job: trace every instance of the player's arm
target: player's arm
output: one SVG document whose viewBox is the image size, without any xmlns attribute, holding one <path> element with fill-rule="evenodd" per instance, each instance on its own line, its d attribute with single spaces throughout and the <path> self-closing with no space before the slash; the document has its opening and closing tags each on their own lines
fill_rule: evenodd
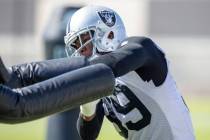
<svg viewBox="0 0 210 140">
<path fill-rule="evenodd" d="M 137 70 L 139 68 L 150 65 L 154 65 L 152 64 L 157 62 L 154 62 L 159 59 L 160 50 L 158 49 L 156 45 L 151 39 L 144 37 L 130 37 L 126 39 L 120 44 L 119 50 L 118 48 L 116 51 L 97 57 L 90 62 L 91 63 L 93 64 L 98 63 L 103 63 L 111 67 L 115 75 L 115 77 L 118 77 L 123 75 L 131 71 Z"/>
<path fill-rule="evenodd" d="M 89 66 L 65 73 L 61 75 L 27 87 L 16 89 L 12 89 L 4 85 L 0 84 L 0 122 L 7 123 L 18 123 L 32 120 L 36 119 L 58 112 L 67 110 L 80 105 L 97 99 L 112 93 L 114 86 L 114 82 L 115 80 L 112 71 L 108 66 L 101 64 L 96 64 L 98 65 Z"/>
<path fill-rule="evenodd" d="M 101 129 L 102 123 L 103 123 L 104 113 L 102 102 L 103 101 L 101 101 L 97 103 L 96 107 L 90 108 L 89 107 L 93 105 L 89 105 L 85 107 L 86 109 L 86 111 L 81 111 L 77 122 L 77 128 L 80 136 L 82 140 L 95 140 L 98 136 Z M 94 104 L 95 106 L 95 101 Z M 92 103 L 87 103 L 90 104 Z"/>
<path fill-rule="evenodd" d="M 37 62 L 27 63 L 13 66 L 7 69 L 9 74 L 5 80 L 4 84 L 6 85 L 14 88 L 27 86 L 56 76 L 73 70 L 83 67 L 88 65 L 87 59 L 83 57 L 79 57 L 81 58 L 65 58 L 49 60 Z"/>
</svg>

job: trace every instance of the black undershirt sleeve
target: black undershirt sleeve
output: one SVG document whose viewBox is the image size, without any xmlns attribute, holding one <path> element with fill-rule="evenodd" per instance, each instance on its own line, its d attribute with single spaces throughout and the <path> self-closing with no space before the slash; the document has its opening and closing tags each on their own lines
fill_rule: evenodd
<svg viewBox="0 0 210 140">
<path fill-rule="evenodd" d="M 101 100 L 97 105 L 96 112 L 96 116 L 90 121 L 86 121 L 81 117 L 81 113 L 79 116 L 77 123 L 77 128 L 80 136 L 82 140 L 96 140 L 97 136 L 98 138 L 99 132 L 100 132 L 104 117 L 104 113 L 103 104 Z"/>
</svg>

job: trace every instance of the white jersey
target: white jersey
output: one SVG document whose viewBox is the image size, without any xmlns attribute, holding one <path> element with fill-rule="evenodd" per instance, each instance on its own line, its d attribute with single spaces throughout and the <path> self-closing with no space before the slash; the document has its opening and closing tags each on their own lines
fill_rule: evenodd
<svg viewBox="0 0 210 140">
<path fill-rule="evenodd" d="M 157 87 L 154 85 L 153 81 L 143 81 L 139 75 L 133 71 L 125 75 L 116 79 L 116 84 L 115 93 L 112 95 L 103 99 L 103 103 L 105 114 L 109 120 L 113 123 L 118 132 L 123 135 L 126 139 L 131 140 L 193 140 L 195 139 L 191 120 L 188 108 L 186 106 L 180 93 L 177 89 L 176 84 L 169 72 L 163 84 Z"/>
</svg>

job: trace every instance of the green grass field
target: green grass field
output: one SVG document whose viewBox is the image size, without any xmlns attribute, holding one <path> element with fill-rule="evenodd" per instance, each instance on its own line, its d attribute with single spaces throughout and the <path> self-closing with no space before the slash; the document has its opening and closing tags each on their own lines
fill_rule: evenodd
<svg viewBox="0 0 210 140">
<path fill-rule="evenodd" d="M 15 125 L 10 125 L 0 124 L 0 140 L 44 140 L 46 136 L 45 137 L 46 129 L 46 117 L 45 119 L 41 119 L 36 121 L 32 121 L 32 122 Z M 186 98 L 186 101 L 188 105 L 191 112 L 193 124 L 195 129 L 196 139 L 199 140 L 210 140 L 210 132 L 209 134 L 210 128 L 210 97 L 204 98 L 199 97 L 199 98 L 195 97 L 193 98 Z M 110 123 L 109 124 L 107 120 L 106 119 L 102 129 L 102 130 L 98 139 L 99 140 L 108 140 L 106 139 L 114 140 L 118 140 L 122 139 L 116 132 Z"/>
</svg>

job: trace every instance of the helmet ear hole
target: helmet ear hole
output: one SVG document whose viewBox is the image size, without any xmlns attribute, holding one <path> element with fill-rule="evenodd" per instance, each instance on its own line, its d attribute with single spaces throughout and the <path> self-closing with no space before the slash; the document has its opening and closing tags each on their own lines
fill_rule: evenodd
<svg viewBox="0 0 210 140">
<path fill-rule="evenodd" d="M 114 32 L 112 31 L 110 31 L 108 35 L 108 39 L 114 39 Z"/>
</svg>

